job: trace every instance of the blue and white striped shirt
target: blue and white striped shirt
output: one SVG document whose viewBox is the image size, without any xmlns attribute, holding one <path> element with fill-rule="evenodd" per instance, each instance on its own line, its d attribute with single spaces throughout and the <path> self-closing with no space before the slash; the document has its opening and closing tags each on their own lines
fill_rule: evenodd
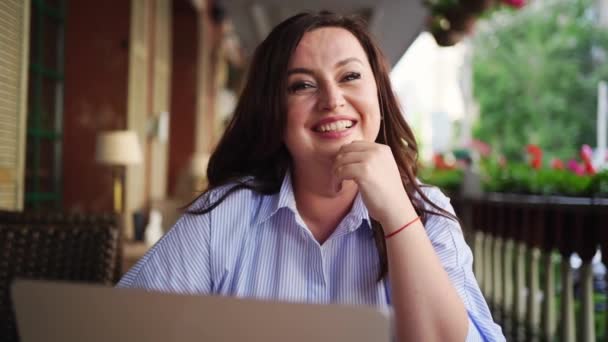
<svg viewBox="0 0 608 342">
<path fill-rule="evenodd" d="M 378 282 L 379 260 L 372 233 L 368 212 L 360 196 L 356 197 L 352 208 L 329 238 L 321 246 L 306 226 L 297 210 L 290 176 L 288 171 L 278 194 L 263 195 L 250 190 L 239 190 L 229 196 L 217 207 L 205 215 L 185 214 L 175 225 L 119 282 L 118 287 L 133 287 L 165 292 L 192 294 L 212 294 L 307 303 L 333 303 L 376 306 L 381 309 L 390 309 L 390 292 L 385 281 Z M 505 341 L 500 327 L 494 323 L 472 271 L 472 254 L 464 239 L 459 224 L 452 220 L 433 214 L 427 220 L 425 228 L 435 250 L 467 309 L 469 318 L 469 331 L 467 341 Z M 436 188 L 424 187 L 425 194 L 436 204 L 453 213 L 449 199 Z M 208 193 L 212 202 L 231 186 L 226 186 Z M 207 202 L 200 198 L 191 208 L 199 208 Z"/>
</svg>

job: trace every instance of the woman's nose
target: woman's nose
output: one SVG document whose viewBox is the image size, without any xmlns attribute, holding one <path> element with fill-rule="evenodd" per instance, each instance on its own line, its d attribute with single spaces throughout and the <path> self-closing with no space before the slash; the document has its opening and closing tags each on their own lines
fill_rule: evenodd
<svg viewBox="0 0 608 342">
<path fill-rule="evenodd" d="M 323 86 L 321 93 L 319 104 L 320 104 L 320 109 L 324 111 L 329 111 L 334 110 L 345 105 L 345 100 L 344 95 L 342 91 L 338 85 L 329 83 Z"/>
</svg>

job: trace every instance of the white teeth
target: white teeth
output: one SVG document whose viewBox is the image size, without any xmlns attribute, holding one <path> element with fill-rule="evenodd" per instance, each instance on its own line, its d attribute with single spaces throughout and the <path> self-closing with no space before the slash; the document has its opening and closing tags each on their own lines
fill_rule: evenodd
<svg viewBox="0 0 608 342">
<path fill-rule="evenodd" d="M 331 123 L 322 125 L 318 127 L 317 126 L 317 131 L 321 132 L 325 132 L 342 131 L 353 126 L 353 122 L 349 120 L 340 120 Z"/>
</svg>

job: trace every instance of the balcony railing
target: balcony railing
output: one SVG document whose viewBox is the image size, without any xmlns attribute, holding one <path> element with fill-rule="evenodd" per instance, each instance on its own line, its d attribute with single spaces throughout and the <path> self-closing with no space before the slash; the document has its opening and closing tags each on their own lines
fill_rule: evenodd
<svg viewBox="0 0 608 342">
<path fill-rule="evenodd" d="M 608 199 L 519 195 L 491 193 L 477 198 L 454 198 L 453 203 L 462 222 L 475 257 L 474 272 L 496 320 L 503 328 L 509 341 L 595 341 L 600 337 L 596 326 L 594 294 L 594 282 L 591 262 L 598 249 L 608 256 Z M 576 278 L 569 259 L 576 252 L 583 261 Z M 597 326 L 606 327 L 605 320 Z"/>
</svg>

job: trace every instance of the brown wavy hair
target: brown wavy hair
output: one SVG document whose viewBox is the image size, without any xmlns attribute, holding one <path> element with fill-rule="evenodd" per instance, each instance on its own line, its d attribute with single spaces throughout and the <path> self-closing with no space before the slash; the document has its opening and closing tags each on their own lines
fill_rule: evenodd
<svg viewBox="0 0 608 342">
<path fill-rule="evenodd" d="M 354 16 L 345 16 L 324 11 L 316 13 L 302 13 L 292 16 L 276 26 L 254 52 L 247 79 L 235 109 L 234 114 L 209 161 L 207 172 L 208 187 L 198 198 L 221 186 L 232 184 L 216 201 L 207 201 L 205 206 L 188 212 L 196 214 L 205 214 L 217 207 L 230 194 L 240 189 L 248 189 L 267 195 L 278 193 L 284 177 L 290 166 L 291 158 L 283 142 L 286 122 L 286 97 L 288 64 L 293 53 L 305 33 L 324 27 L 336 27 L 346 29 L 356 37 L 364 49 L 372 69 L 376 82 L 382 122 L 376 142 L 390 146 L 401 175 L 402 183 L 417 212 L 425 223 L 429 213 L 456 219 L 453 215 L 433 203 L 422 191 L 416 179 L 418 151 L 416 142 L 412 131 L 403 118 L 402 113 L 391 87 L 388 73 L 389 69 L 385 58 L 366 28 L 366 24 L 361 18 Z M 381 265 L 379 280 L 387 274 L 388 268 L 384 231 L 378 221 L 372 220 L 372 227 Z M 424 202 L 428 203 L 434 210 L 425 209 Z"/>
</svg>

